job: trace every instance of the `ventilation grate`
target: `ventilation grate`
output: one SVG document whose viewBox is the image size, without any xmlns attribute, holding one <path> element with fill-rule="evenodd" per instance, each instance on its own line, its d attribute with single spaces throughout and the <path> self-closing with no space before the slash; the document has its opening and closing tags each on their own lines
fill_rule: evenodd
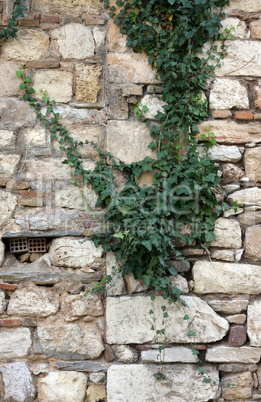
<svg viewBox="0 0 261 402">
<path fill-rule="evenodd" d="M 36 238 L 32 239 L 28 239 L 28 252 L 33 253 L 45 253 L 46 251 L 46 239 L 44 238 Z"/>
<path fill-rule="evenodd" d="M 27 239 L 25 238 L 20 238 L 18 239 L 11 239 L 9 240 L 10 248 L 10 252 L 13 253 L 20 253 L 28 251 L 27 243 Z"/>
</svg>

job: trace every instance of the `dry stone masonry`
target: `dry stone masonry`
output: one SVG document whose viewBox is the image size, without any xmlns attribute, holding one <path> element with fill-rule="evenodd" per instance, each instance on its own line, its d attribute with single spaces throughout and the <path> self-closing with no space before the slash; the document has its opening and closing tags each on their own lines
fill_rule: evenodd
<svg viewBox="0 0 261 402">
<path fill-rule="evenodd" d="M 134 54 L 126 45 L 126 39 L 110 19 L 99 0 L 27 0 L 27 15 L 18 22 L 18 37 L 2 44 L 0 60 L 0 397 L 0 401 L 29 402 L 116 402 L 257 401 L 261 398 L 261 177 L 261 0 L 231 0 L 221 29 L 233 27 L 234 41 L 228 40 L 227 54 L 205 92 L 211 113 L 209 121 L 199 125 L 200 132 L 206 135 L 209 125 L 214 133 L 217 143 L 209 153 L 219 168 L 226 200 L 231 206 L 216 222 L 215 231 L 216 238 L 211 244 L 209 257 L 205 249 L 196 249 L 191 246 L 180 247 L 186 262 L 169 261 L 177 267 L 179 274 L 173 281 L 180 289 L 187 307 L 177 303 L 170 306 L 166 333 L 167 347 L 165 351 L 166 381 L 157 381 L 153 374 L 158 371 L 159 354 L 151 326 L 151 301 L 147 287 L 128 273 L 124 278 L 116 276 L 104 294 L 85 294 L 107 274 L 111 274 L 115 265 L 115 256 L 95 247 L 89 236 L 103 223 L 104 212 L 96 208 L 94 214 L 86 205 L 86 201 L 94 209 L 97 199 L 95 193 L 87 186 L 80 191 L 72 184 L 69 168 L 61 163 L 64 156 L 58 145 L 39 124 L 34 113 L 22 99 L 15 72 L 22 63 L 41 99 L 40 89 L 45 90 L 57 101 L 57 111 L 73 138 L 79 141 L 92 140 L 102 149 L 129 164 L 155 154 L 147 147 L 151 140 L 148 127 L 133 114 L 135 100 L 148 108 L 145 117 L 151 120 L 164 104 L 160 94 L 154 91 L 155 75 L 144 54 Z M 5 27 L 15 0 L 2 0 L 0 4 L 0 26 Z M 98 156 L 89 145 L 83 145 L 82 152 L 85 167 L 93 168 Z M 191 339 L 212 382 L 203 382 L 191 349 Z M 161 320 L 163 298 L 157 294 L 154 308 L 156 317 Z M 188 338 L 188 322 L 182 318 L 187 314 L 193 322 L 194 339 Z M 140 186 L 151 183 L 152 174 L 146 173 L 137 181 Z M 46 251 L 37 250 L 39 239 L 46 239 Z M 16 253 L 10 251 L 10 239 L 15 240 Z M 118 176 L 119 188 L 124 182 L 124 176 Z M 204 152 L 199 134 L 199 153 Z M 29 239 L 36 250 L 28 250 Z M 236 211 L 232 205 L 236 200 L 239 206 Z"/>
</svg>

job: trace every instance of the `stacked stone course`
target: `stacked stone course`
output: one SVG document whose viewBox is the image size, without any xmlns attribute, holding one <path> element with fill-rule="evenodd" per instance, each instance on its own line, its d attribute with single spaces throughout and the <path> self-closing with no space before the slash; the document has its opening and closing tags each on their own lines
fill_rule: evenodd
<svg viewBox="0 0 261 402">
<path fill-rule="evenodd" d="M 124 278 L 116 277 L 105 295 L 84 293 L 107 273 L 111 273 L 116 260 L 110 252 L 107 256 L 88 239 L 103 221 L 104 212 L 98 209 L 93 214 L 86 206 L 78 190 L 72 183 L 68 167 L 62 164 L 64 157 L 57 144 L 37 121 L 34 112 L 23 102 L 15 72 L 22 63 L 41 99 L 40 89 L 46 90 L 57 103 L 57 110 L 73 138 L 79 141 L 92 140 L 103 150 L 128 163 L 154 155 L 148 147 L 151 139 L 146 125 L 134 117 L 133 106 L 136 100 L 147 106 L 146 117 L 152 120 L 163 105 L 159 88 L 155 88 L 155 76 L 144 54 L 134 54 L 126 45 L 126 39 L 109 18 L 99 0 L 27 0 L 28 12 L 18 23 L 18 37 L 2 44 L 0 63 L 0 229 L 2 239 L 0 243 L 0 401 L 120 402 L 167 401 L 261 401 L 261 274 L 261 63 L 261 4 L 259 0 L 231 0 L 223 28 L 234 26 L 235 41 L 227 40 L 227 55 L 206 89 L 211 115 L 210 120 L 200 125 L 200 133 L 205 134 L 210 126 L 218 143 L 209 152 L 219 166 L 227 201 L 231 206 L 216 222 L 216 239 L 212 243 L 209 256 L 205 249 L 195 249 L 185 245 L 181 249 L 187 263 L 172 261 L 180 274 L 172 280 L 181 290 L 187 307 L 171 304 L 167 323 L 166 380 L 158 382 L 153 375 L 157 371 L 158 351 L 153 341 L 150 295 L 144 284 L 129 274 Z M 33 238 L 46 237 L 48 252 L 11 254 L 9 248 L 9 238 Z M 203 383 L 192 352 L 185 313 L 193 322 L 194 342 L 212 383 Z M 6 26 L 15 0 L 0 1 L 0 26 Z M 81 150 L 86 168 L 93 168 L 98 155 L 86 144 Z M 97 197 L 90 187 L 82 188 L 86 201 L 94 208 Z M 157 296 L 154 309 L 160 322 L 162 298 Z M 144 174 L 139 180 L 139 185 L 151 183 L 151 174 Z M 240 205 L 236 212 L 232 206 L 236 199 Z M 203 151 L 199 135 L 199 153 Z M 125 179 L 118 177 L 120 187 Z"/>
</svg>

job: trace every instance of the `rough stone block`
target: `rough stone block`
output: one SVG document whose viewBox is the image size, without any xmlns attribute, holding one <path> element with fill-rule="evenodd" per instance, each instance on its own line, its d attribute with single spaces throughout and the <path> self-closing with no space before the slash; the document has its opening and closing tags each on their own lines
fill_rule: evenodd
<svg viewBox="0 0 261 402">
<path fill-rule="evenodd" d="M 261 245 L 260 241 L 261 233 L 261 225 L 254 225 L 256 226 L 251 226 L 247 228 L 246 227 L 245 236 L 245 242 L 244 246 L 245 248 L 245 252 L 244 257 L 252 261 L 256 261 L 259 262 L 261 257 Z"/>
<path fill-rule="evenodd" d="M 107 371 L 107 367 L 97 362 L 89 361 L 79 361 L 67 362 L 57 361 L 55 365 L 55 367 L 59 369 L 59 370 L 72 371 L 94 373 L 106 372 Z"/>
<path fill-rule="evenodd" d="M 206 354 L 206 361 L 212 363 L 255 363 L 259 362 L 261 354 L 261 348 L 253 348 L 245 346 L 241 347 L 236 347 L 218 346 L 216 347 L 208 348 Z"/>
<path fill-rule="evenodd" d="M 5 292 L 1 290 L 0 293 L 0 313 L 1 315 L 4 311 L 6 307 Z"/>
<path fill-rule="evenodd" d="M 221 299 L 217 299 L 207 300 L 208 303 L 216 312 L 224 314 L 235 314 L 244 312 L 247 308 L 249 301 L 249 297 L 247 296 L 238 296 L 235 295 L 231 296 L 224 296 L 223 300 Z"/>
<path fill-rule="evenodd" d="M 75 67 L 76 75 L 76 79 L 75 98 L 77 102 L 90 103 L 96 103 L 98 98 L 99 93 L 101 89 L 102 66 L 98 65 L 93 65 L 77 64 Z"/>
<path fill-rule="evenodd" d="M 121 295 L 126 294 L 126 286 L 123 278 L 121 274 L 116 272 L 120 269 L 116 261 L 116 259 L 113 253 L 109 252 L 106 255 L 106 267 L 107 275 L 111 275 L 112 276 L 112 280 L 109 285 L 108 283 L 107 290 L 107 296 L 117 296 Z M 112 268 L 115 267 L 114 269 Z"/>
<path fill-rule="evenodd" d="M 52 0 L 51 2 L 48 0 L 34 0 L 34 10 L 42 13 L 51 14 L 67 14 L 71 15 L 73 13 L 77 15 L 79 13 L 84 12 L 88 14 L 99 14 L 102 8 L 102 6 L 99 0 Z"/>
<path fill-rule="evenodd" d="M 2 178 L 9 179 L 15 172 L 21 157 L 20 155 L 14 154 L 10 155 L 0 154 L 0 174 Z"/>
<path fill-rule="evenodd" d="M 57 50 L 61 53 L 63 60 L 72 60 L 70 59 L 83 60 L 94 56 L 94 42 L 92 34 L 91 29 L 81 24 L 72 23 L 63 26 L 57 29 L 51 31 L 51 36 L 57 47 Z"/>
<path fill-rule="evenodd" d="M 84 293 L 77 295 L 68 295 L 63 299 L 61 309 L 62 309 L 62 313 L 66 321 L 71 321 L 83 316 L 94 317 L 100 316 L 104 313 L 103 309 L 103 305 L 101 301 L 101 296 L 94 294 L 84 295 Z"/>
<path fill-rule="evenodd" d="M 210 94 L 209 100 L 211 109 L 220 109 L 222 110 L 234 108 L 239 109 L 249 109 L 249 101 L 248 97 L 247 88 L 245 87 L 238 81 L 227 79 L 215 79 Z"/>
<path fill-rule="evenodd" d="M 261 110 L 261 84 L 259 80 L 259 83 L 256 87 L 255 85 L 254 92 L 254 97 L 255 107 L 257 110 Z"/>
<path fill-rule="evenodd" d="M 17 38 L 8 39 L 7 41 L 3 43 L 3 55 L 6 59 L 10 60 L 25 61 L 37 61 L 42 59 L 46 56 L 49 46 L 49 36 L 45 33 L 37 30 L 31 29 L 20 29 L 17 34 Z M 30 42 L 30 46 L 28 45 Z"/>
<path fill-rule="evenodd" d="M 0 228 L 3 228 L 8 223 L 14 212 L 17 205 L 17 198 L 14 194 L 2 191 L 0 191 Z"/>
<path fill-rule="evenodd" d="M 229 334 L 229 346 L 234 347 L 239 347 L 244 345 L 246 341 L 247 337 L 246 331 L 244 326 L 235 326 L 231 328 Z"/>
<path fill-rule="evenodd" d="M 248 0 L 246 4 L 245 0 L 230 0 L 229 5 L 225 9 L 226 12 L 238 11 L 247 12 L 247 13 L 252 12 L 260 12 L 261 10 L 261 5 L 259 1 L 260 0 Z"/>
<path fill-rule="evenodd" d="M 2 375 L 4 395 L 4 401 L 29 402 L 34 401 L 36 393 L 36 389 L 33 383 L 33 379 L 32 374 L 26 362 L 14 362 L 16 363 L 11 363 L 0 366 L 0 371 Z"/>
<path fill-rule="evenodd" d="M 242 169 L 237 166 L 234 165 L 230 163 L 229 164 L 225 164 L 223 165 L 222 178 L 222 184 L 227 184 L 239 181 L 240 179 L 244 177 L 245 173 Z"/>
<path fill-rule="evenodd" d="M 87 381 L 87 376 L 82 373 L 73 372 L 69 371 L 69 372 L 64 371 L 64 372 L 55 371 L 50 373 L 45 377 L 40 379 L 38 384 L 39 384 L 38 392 L 39 392 L 39 401 L 60 402 L 82 402 L 85 400 Z"/>
<path fill-rule="evenodd" d="M 152 324 L 152 320 L 148 312 L 151 308 L 151 301 L 149 296 L 124 296 L 117 298 L 115 297 L 107 298 L 107 342 L 110 344 L 129 344 L 136 343 L 140 344 L 153 341 L 155 335 L 151 328 Z M 202 343 L 216 341 L 223 338 L 228 330 L 228 325 L 227 321 L 220 317 L 202 300 L 196 297 L 182 296 L 182 299 L 186 302 L 188 307 L 185 309 L 180 305 L 175 303 L 170 305 L 168 313 L 170 318 L 167 321 L 167 326 L 166 330 L 167 338 L 167 342 L 184 343 L 188 343 L 192 340 L 187 336 L 188 331 L 188 322 L 182 319 L 186 313 L 194 323 L 195 333 L 195 337 L 193 337 L 193 341 Z M 161 306 L 164 305 L 164 301 L 161 297 L 157 297 L 154 308 L 155 315 L 161 320 L 162 316 Z"/>
<path fill-rule="evenodd" d="M 16 72 L 18 69 L 17 63 L 7 62 L 1 62 L 0 67 L 0 96 L 16 96 L 20 92 L 19 87 L 21 80 L 16 76 Z"/>
<path fill-rule="evenodd" d="M 143 111 L 143 116 L 147 119 L 156 120 L 155 117 L 156 116 L 158 112 L 163 113 L 164 113 L 164 109 L 163 106 L 166 105 L 166 102 L 164 102 L 160 99 L 157 97 L 153 95 L 146 95 L 142 98 L 141 103 L 142 105 L 148 108 L 148 110 L 144 112 Z"/>
<path fill-rule="evenodd" d="M 197 361 L 195 354 L 194 356 L 191 349 L 183 347 L 172 347 L 170 348 L 166 348 L 164 354 L 164 362 L 167 363 L 196 363 Z M 160 355 L 158 350 L 152 349 L 150 350 L 141 352 L 141 361 L 143 364 L 146 363 L 159 363 L 160 361 L 159 357 Z"/>
<path fill-rule="evenodd" d="M 40 92 L 41 89 L 48 92 L 49 96 L 57 102 L 61 102 L 66 103 L 70 102 L 72 97 L 72 86 L 73 76 L 71 72 L 55 70 L 47 70 L 43 71 L 36 71 L 34 79 L 34 85 L 33 85 L 39 99 L 43 98 Z"/>
<path fill-rule="evenodd" d="M 176 402 L 205 402 L 218 397 L 218 382 L 219 384 L 218 372 L 214 367 L 204 366 L 205 371 L 216 384 L 202 383 L 202 377 L 198 372 L 196 365 L 176 365 L 171 367 L 167 367 L 165 372 L 168 382 L 163 381 L 159 381 L 152 375 L 158 371 L 158 366 L 154 365 L 111 365 L 108 371 L 107 388 L 107 395 L 108 401 L 127 401 L 129 402 L 144 401 L 149 398 L 150 402 L 166 402 L 172 400 Z"/>
<path fill-rule="evenodd" d="M 14 130 L 15 131 L 20 128 L 27 127 L 31 127 L 35 125 L 36 119 L 36 114 L 28 104 L 23 101 L 15 99 L 9 98 L 11 99 L 0 99 L 0 116 L 1 120 L 0 129 Z"/>
<path fill-rule="evenodd" d="M 249 112 L 237 112 L 235 115 L 235 119 L 244 121 L 248 121 L 253 120 L 254 116 L 254 114 Z"/>
<path fill-rule="evenodd" d="M 106 400 L 106 387 L 102 385 L 94 384 L 90 384 L 87 390 L 87 397 L 89 402 L 105 402 Z"/>
<path fill-rule="evenodd" d="M 243 149 L 238 147 L 234 145 L 230 146 L 222 145 L 216 144 L 218 145 L 213 145 L 208 151 L 209 156 L 215 161 L 228 162 L 237 162 L 242 159 L 242 157 Z M 200 155 L 204 155 L 204 151 L 202 147 L 198 147 L 198 150 Z"/>
<path fill-rule="evenodd" d="M 214 233 L 216 237 L 214 241 L 211 242 L 211 246 L 215 247 L 232 248 L 240 248 L 242 245 L 241 233 L 241 229 L 238 221 L 232 219 L 222 218 L 218 218 L 215 223 L 215 229 Z"/>
<path fill-rule="evenodd" d="M 234 324 L 244 324 L 246 320 L 246 315 L 244 314 L 235 314 L 237 315 L 232 315 L 226 316 L 226 320 L 227 319 L 229 323 Z"/>
<path fill-rule="evenodd" d="M 113 350 L 118 360 L 123 363 L 132 363 L 137 362 L 137 361 L 139 357 L 138 353 L 134 349 L 127 345 L 118 345 Z"/>
<path fill-rule="evenodd" d="M 252 187 L 254 188 L 249 188 L 241 190 L 234 192 L 228 196 L 227 200 L 230 204 L 237 200 L 239 205 L 249 206 L 253 205 L 261 206 L 261 190 L 257 187 Z"/>
<path fill-rule="evenodd" d="M 252 181 L 261 181 L 261 167 L 260 163 L 261 153 L 261 147 L 256 147 L 258 148 L 250 148 L 246 149 L 244 156 L 245 166 L 246 176 Z"/>
<path fill-rule="evenodd" d="M 244 39 L 247 35 L 247 26 L 245 22 L 237 18 L 229 17 L 230 18 L 225 18 L 222 22 L 222 26 L 221 31 L 222 33 L 226 33 L 224 31 L 225 29 L 229 29 L 231 34 L 236 38 Z"/>
<path fill-rule="evenodd" d="M 109 21 L 108 25 L 107 38 L 107 44 L 109 52 L 116 52 L 123 53 L 128 52 L 132 49 L 126 46 L 127 40 L 127 39 L 126 35 L 120 33 L 120 26 L 116 26 L 114 22 L 115 21 Z"/>
<path fill-rule="evenodd" d="M 248 306 L 247 323 L 247 333 L 250 340 L 250 345 L 253 346 L 261 346 L 261 325 L 260 321 L 261 307 L 261 300 L 257 300 Z"/>
<path fill-rule="evenodd" d="M 241 398 L 244 400 L 252 396 L 253 385 L 253 381 L 252 376 L 250 372 L 245 372 L 245 373 L 225 375 L 222 379 L 222 397 L 227 400 L 231 400 L 233 401 L 238 400 Z"/>
<path fill-rule="evenodd" d="M 250 23 L 250 27 L 251 37 L 255 39 L 261 39 L 261 21 L 259 20 L 255 20 L 257 21 L 253 21 Z"/>
<path fill-rule="evenodd" d="M 59 190 L 55 190 L 55 202 L 56 206 L 73 209 L 80 210 L 89 210 L 95 206 L 97 201 L 97 197 L 94 191 L 86 187 L 80 190 L 76 187 L 71 185 L 67 185 L 66 188 Z"/>
<path fill-rule="evenodd" d="M 11 319 L 13 318 L 7 319 L 9 318 L 0 320 L 0 327 L 12 327 L 21 326 L 22 322 L 21 318 L 15 318 Z"/>
<path fill-rule="evenodd" d="M 5 247 L 4 243 L 0 240 L 0 267 L 2 266 L 4 259 Z M 4 289 L 1 287 L 1 283 L 0 285 L 0 289 Z"/>
<path fill-rule="evenodd" d="M 40 181 L 46 179 L 70 180 L 70 176 L 68 168 L 65 164 L 61 164 L 64 158 L 60 158 L 52 159 L 45 158 L 40 160 L 28 159 L 25 163 L 26 172 L 25 176 L 27 180 L 35 180 Z"/>
<path fill-rule="evenodd" d="M 32 345 L 30 329 L 26 328 L 18 328 L 20 329 L 0 330 L 0 358 L 3 359 L 8 360 L 17 358 L 26 357 Z"/>
<path fill-rule="evenodd" d="M 109 103 L 108 108 L 108 118 L 112 120 L 128 120 L 129 114 L 129 106 L 127 100 L 128 99 L 124 96 L 122 88 L 119 87 L 114 85 L 108 85 L 107 94 L 108 99 Z"/>
<path fill-rule="evenodd" d="M 14 146 L 15 137 L 15 133 L 13 131 L 9 130 L 0 130 L 0 147 L 2 148 L 11 147 L 9 146 Z"/>
<path fill-rule="evenodd" d="M 32 128 L 25 131 L 24 134 L 24 141 L 27 145 L 29 147 L 43 147 L 47 145 L 46 138 L 46 132 L 44 128 L 39 126 Z"/>
</svg>

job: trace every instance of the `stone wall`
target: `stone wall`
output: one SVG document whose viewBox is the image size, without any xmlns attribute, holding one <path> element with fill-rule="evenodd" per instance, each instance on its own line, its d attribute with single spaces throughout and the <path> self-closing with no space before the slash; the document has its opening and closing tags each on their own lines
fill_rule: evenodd
<svg viewBox="0 0 261 402">
<path fill-rule="evenodd" d="M 133 106 L 137 99 L 149 107 L 146 117 L 151 119 L 162 105 L 161 97 L 154 94 L 155 77 L 144 55 L 135 54 L 126 46 L 126 40 L 104 11 L 99 0 L 28 0 L 28 15 L 19 21 L 18 38 L 6 41 L 2 46 L 0 64 L 0 230 L 2 239 L 0 243 L 0 401 L 126 402 L 161 401 L 261 401 L 261 298 L 261 242 L 261 4 L 259 0 L 231 0 L 223 26 L 234 27 L 235 40 L 227 42 L 227 55 L 205 93 L 210 102 L 211 120 L 200 127 L 202 134 L 210 124 L 218 143 L 210 151 L 219 168 L 228 204 L 237 199 L 240 205 L 236 213 L 232 207 L 216 223 L 216 238 L 211 247 L 211 256 L 203 249 L 181 248 L 187 264 L 174 262 L 179 272 L 176 283 L 181 290 L 187 306 L 170 305 L 167 325 L 166 380 L 158 382 L 153 375 L 157 371 L 158 353 L 151 328 L 151 302 L 146 286 L 129 275 L 123 279 L 115 278 L 106 295 L 84 295 L 106 272 L 110 273 L 115 262 L 113 254 L 105 256 L 100 248 L 96 249 L 89 237 L 99 226 L 104 213 L 97 209 L 94 215 L 86 207 L 79 192 L 72 184 L 68 167 L 61 163 L 64 157 L 58 146 L 38 123 L 34 114 L 22 100 L 15 71 L 22 62 L 32 79 L 34 88 L 46 90 L 58 103 L 57 109 L 73 137 L 79 141 L 94 140 L 102 149 L 127 162 L 138 161 L 152 153 L 147 147 L 150 141 L 148 128 L 134 117 Z M 212 383 L 202 382 L 188 336 L 188 323 L 183 318 L 186 313 L 193 322 L 194 342 Z M 0 1 L 1 26 L 5 26 L 14 0 Z M 46 250 L 40 253 L 26 248 L 31 238 L 35 242 L 41 238 L 46 239 Z M 89 146 L 82 149 L 85 166 L 92 167 L 97 156 Z M 90 188 L 83 188 L 88 204 L 95 207 L 96 197 Z M 154 307 L 156 316 L 161 320 L 162 297 L 157 296 Z M 15 254 L 10 251 L 10 238 L 15 247 L 25 247 L 23 252 Z"/>
</svg>

